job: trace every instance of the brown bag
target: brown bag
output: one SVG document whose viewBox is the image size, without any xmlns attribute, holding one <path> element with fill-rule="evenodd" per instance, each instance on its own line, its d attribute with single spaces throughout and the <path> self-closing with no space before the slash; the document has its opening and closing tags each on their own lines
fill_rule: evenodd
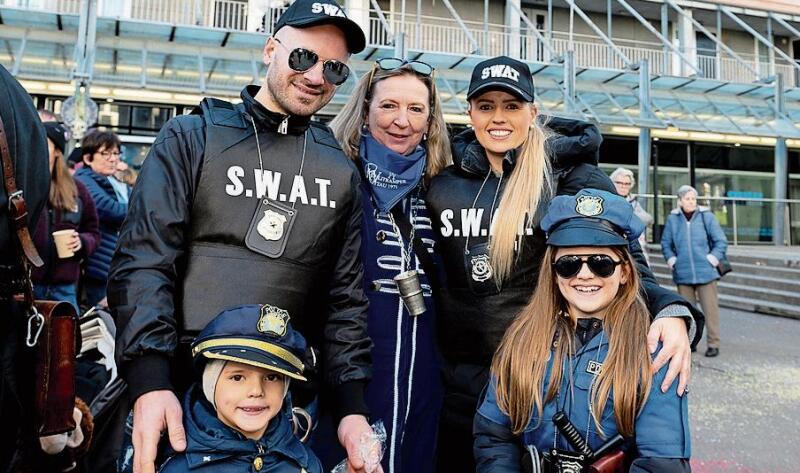
<svg viewBox="0 0 800 473">
<path fill-rule="evenodd" d="M 44 319 L 36 347 L 35 412 L 36 431 L 41 437 L 72 431 L 76 427 L 73 415 L 73 409 L 75 405 L 75 371 L 76 355 L 80 345 L 80 336 L 78 328 L 78 318 L 74 306 L 68 302 L 38 301 L 33 303 L 37 311 Z"/>
<path fill-rule="evenodd" d="M 52 435 L 72 431 L 76 427 L 73 417 L 75 402 L 75 366 L 76 352 L 79 346 L 78 320 L 76 310 L 69 302 L 43 301 L 34 301 L 29 265 L 42 266 L 42 261 L 32 242 L 27 225 L 27 208 L 22 191 L 16 188 L 14 168 L 5 134 L 4 124 L 0 117 L 0 160 L 2 165 L 5 188 L 9 203 L 9 216 L 17 237 L 16 245 L 19 257 L 19 265 L 23 274 L 22 294 L 17 297 L 24 307 L 27 318 L 27 329 L 26 344 L 35 350 L 35 431 L 41 436 Z"/>
</svg>

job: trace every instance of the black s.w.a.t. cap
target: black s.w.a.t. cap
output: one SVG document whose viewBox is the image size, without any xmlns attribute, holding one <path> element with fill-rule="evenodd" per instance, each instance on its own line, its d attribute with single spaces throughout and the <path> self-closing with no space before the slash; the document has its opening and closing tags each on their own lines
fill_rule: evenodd
<svg viewBox="0 0 800 473">
<path fill-rule="evenodd" d="M 506 56 L 500 56 L 478 63 L 473 70 L 467 96 L 468 101 L 479 94 L 492 90 L 501 90 L 521 98 L 528 102 L 534 102 L 534 86 L 532 76 L 527 65 L 522 62 Z"/>
<path fill-rule="evenodd" d="M 364 33 L 358 24 L 348 18 L 340 5 L 333 0 L 297 0 L 281 15 L 276 24 L 273 34 L 278 32 L 282 27 L 287 25 L 298 28 L 302 28 L 325 24 L 331 24 L 336 26 L 344 33 L 348 49 L 351 54 L 360 53 L 365 47 L 366 41 Z"/>
</svg>

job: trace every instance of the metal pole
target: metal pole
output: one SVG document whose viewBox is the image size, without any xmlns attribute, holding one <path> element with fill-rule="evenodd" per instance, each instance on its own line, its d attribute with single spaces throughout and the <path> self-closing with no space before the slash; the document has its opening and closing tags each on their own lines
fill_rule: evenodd
<svg viewBox="0 0 800 473">
<path fill-rule="evenodd" d="M 547 31 L 548 41 L 552 43 L 553 33 L 553 9 L 552 0 L 547 0 Z"/>
<path fill-rule="evenodd" d="M 612 0 L 607 0 L 607 34 L 609 38 L 613 38 L 612 4 Z M 609 49 L 609 55 L 607 59 L 607 64 L 608 68 L 613 69 L 613 61 L 612 59 L 613 55 Z"/>
<path fill-rule="evenodd" d="M 638 184 L 638 194 L 648 194 L 648 178 L 652 147 L 651 130 L 647 127 L 642 127 L 640 131 L 638 143 L 638 169 L 639 173 Z M 650 88 L 649 63 L 646 59 L 639 62 L 639 106 L 640 118 L 649 119 L 652 115 L 650 107 Z"/>
<path fill-rule="evenodd" d="M 576 84 L 575 79 L 575 72 L 574 51 L 569 49 L 564 55 L 564 89 L 563 89 L 566 111 L 571 112 L 575 112 L 575 88 Z"/>
<path fill-rule="evenodd" d="M 775 73 L 775 52 L 774 48 L 769 48 L 768 52 L 769 62 L 769 69 L 768 74 L 772 77 Z M 771 16 L 768 15 L 767 20 L 767 38 L 771 44 L 774 44 L 774 40 L 773 29 L 772 25 Z M 757 58 L 760 64 L 760 57 Z"/>
<path fill-rule="evenodd" d="M 775 177 L 775 199 L 787 199 L 788 157 L 786 138 L 781 137 L 776 139 L 775 154 L 775 163 L 774 167 Z M 786 202 L 776 201 L 774 216 L 774 223 L 773 240 L 774 244 L 780 246 L 785 244 L 784 240 L 786 219 L 785 221 L 785 213 Z M 784 90 L 784 81 L 783 74 L 776 74 L 775 87 L 775 111 L 779 118 L 786 113 Z"/>
<path fill-rule="evenodd" d="M 787 199 L 788 152 L 785 138 L 779 138 L 776 140 L 775 155 L 775 199 Z M 786 222 L 785 217 L 786 213 L 785 209 L 788 204 L 778 200 L 775 204 L 774 218 L 775 222 L 773 236 L 773 241 L 775 245 L 780 246 L 784 245 Z"/>
<path fill-rule="evenodd" d="M 733 230 L 733 242 L 734 246 L 738 246 L 738 233 L 737 210 L 737 205 L 735 200 L 733 200 L 732 210 Z"/>
<path fill-rule="evenodd" d="M 669 65 L 670 63 L 669 50 L 672 45 L 669 35 L 668 18 L 668 6 L 662 3 L 660 15 L 661 29 L 661 36 L 667 40 L 663 44 L 663 66 L 662 75 L 671 73 Z M 680 53 L 680 50 L 673 47 L 676 53 Z M 691 61 L 687 61 L 688 64 L 694 66 Z M 696 70 L 699 70 L 695 67 Z"/>
<path fill-rule="evenodd" d="M 660 204 L 658 196 L 659 189 L 658 184 L 658 163 L 659 151 L 657 146 L 654 147 L 652 152 L 653 178 L 653 199 L 654 204 L 653 213 L 654 218 L 653 231 L 653 242 L 660 242 L 661 232 L 662 227 L 658 224 L 659 218 L 659 204 Z"/>
<path fill-rule="evenodd" d="M 406 36 L 404 32 L 397 32 L 394 37 L 394 57 L 406 59 L 407 52 L 405 42 L 405 38 Z"/>
<path fill-rule="evenodd" d="M 722 57 L 721 59 L 722 50 L 720 46 L 721 43 L 717 42 L 715 45 L 716 52 L 715 65 L 715 78 L 722 80 Z M 721 12 L 719 8 L 717 8 L 716 13 L 716 34 L 721 36 L 722 26 L 722 19 Z"/>
</svg>

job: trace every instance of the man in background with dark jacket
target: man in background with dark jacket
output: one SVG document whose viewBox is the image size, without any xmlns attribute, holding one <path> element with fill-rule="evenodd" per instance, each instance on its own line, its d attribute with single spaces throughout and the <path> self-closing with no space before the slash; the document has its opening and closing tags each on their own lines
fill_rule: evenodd
<svg viewBox="0 0 800 473">
<path fill-rule="evenodd" d="M 0 471 L 6 471 L 18 446 L 18 441 L 25 429 L 32 430 L 32 407 L 33 369 L 27 361 L 32 359 L 32 351 L 25 346 L 27 319 L 24 313 L 10 298 L 15 294 L 20 293 L 22 272 L 19 266 L 18 243 L 14 225 L 9 216 L 8 197 L 4 183 L 6 176 L 2 166 L 0 167 L 0 230 L 0 370 L 0 423 L 4 430 L 4 441 L 0 442 Z M 47 198 L 49 189 L 48 150 L 45 132 L 30 97 L 6 69 L 0 66 L 0 112 L 13 166 L 17 189 L 22 190 L 28 209 L 27 226 L 32 231 Z"/>
<path fill-rule="evenodd" d="M 359 174 L 326 127 L 310 122 L 310 117 L 330 101 L 337 87 L 347 79 L 349 55 L 364 50 L 364 34 L 333 0 L 298 0 L 283 13 L 264 49 L 264 62 L 270 66 L 262 86 L 247 86 L 242 92 L 242 105 L 205 99 L 198 114 L 177 117 L 165 125 L 149 152 L 131 199 L 109 275 L 108 297 L 117 326 L 117 359 L 122 377 L 129 385 L 133 408 L 134 472 L 153 471 L 159 434 L 166 429 L 172 447 L 181 452 L 186 446 L 177 394 L 185 389 L 191 369 L 188 343 L 218 312 L 235 305 L 259 303 L 274 306 L 276 313 L 287 313 L 296 329 L 322 351 L 321 372 L 331 390 L 340 443 L 347 449 L 351 471 L 365 471 L 357 449 L 361 434 L 370 433 L 363 390 L 370 375 L 370 342 L 366 330 L 367 302 L 362 289 L 363 270 L 359 256 L 362 211 L 359 194 Z"/>
</svg>

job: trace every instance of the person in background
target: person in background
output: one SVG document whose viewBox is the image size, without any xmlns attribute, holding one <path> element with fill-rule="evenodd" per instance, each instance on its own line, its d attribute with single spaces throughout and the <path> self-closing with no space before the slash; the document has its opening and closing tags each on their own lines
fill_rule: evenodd
<svg viewBox="0 0 800 473">
<path fill-rule="evenodd" d="M 364 207 L 361 254 L 364 266 L 364 285 L 369 301 L 368 333 L 373 342 L 373 377 L 367 387 L 366 398 L 373 420 L 381 419 L 387 430 L 387 449 L 383 459 L 383 470 L 388 473 L 414 472 L 419 473 L 432 472 L 442 394 L 434 332 L 436 318 L 434 300 L 436 287 L 427 271 L 434 271 L 437 264 L 433 232 L 425 199 L 427 182 L 450 163 L 450 145 L 431 66 L 425 63 L 385 57 L 375 63 L 370 74 L 363 75 L 346 105 L 330 125 L 347 156 L 358 164 L 362 171 L 362 203 Z M 413 317 L 402 301 L 394 277 L 408 270 L 418 270 L 426 311 Z M 431 267 L 421 260 L 418 251 L 428 252 Z M 408 225 L 399 223 L 402 218 Z"/>
<path fill-rule="evenodd" d="M 727 239 L 716 217 L 707 207 L 697 206 L 697 190 L 688 184 L 678 188 L 678 208 L 672 210 L 667 219 L 662 235 L 661 245 L 663 254 L 670 268 L 679 293 L 688 300 L 696 304 L 698 300 L 707 319 L 707 349 L 704 356 L 713 357 L 719 356 L 720 336 L 720 323 L 717 281 L 720 277 L 716 268 L 727 251 Z"/>
<path fill-rule="evenodd" d="M 566 419 L 594 453 L 619 433 L 618 444 L 609 453 L 624 449 L 631 463 L 629 473 L 690 473 L 691 442 L 687 396 L 658 388 L 667 375 L 665 366 L 652 375 L 653 363 L 647 340 L 650 318 L 640 290 L 641 282 L 628 246 L 645 228 L 624 199 L 603 190 L 584 189 L 574 196 L 554 197 L 540 226 L 548 234 L 546 250 L 533 297 L 507 331 L 492 362 L 491 381 L 474 420 L 474 450 L 478 473 L 503 473 L 532 471 L 521 466 L 533 465 L 533 471 L 578 471 L 560 467 L 559 458 L 575 457 L 582 452 L 559 427 L 559 419 Z M 580 471 L 589 471 L 586 463 Z"/>
<path fill-rule="evenodd" d="M 77 285 L 80 275 L 80 262 L 93 254 L 101 239 L 98 223 L 98 217 L 94 202 L 86 186 L 72 177 L 66 164 L 63 153 L 66 145 L 68 133 L 64 125 L 54 122 L 45 122 L 44 125 L 48 139 L 50 175 L 51 180 L 49 200 L 37 223 L 33 241 L 45 265 L 31 271 L 35 294 L 38 299 L 69 301 L 80 314 L 77 298 Z M 70 230 L 66 247 L 74 255 L 66 257 L 59 256 L 52 232 Z"/>
<path fill-rule="evenodd" d="M 654 219 L 641 205 L 631 192 L 636 182 L 634 176 L 633 172 L 625 168 L 619 167 L 611 173 L 610 178 L 614 184 L 618 194 L 623 197 L 632 205 L 635 215 L 648 227 L 654 223 Z M 649 258 L 647 250 L 647 246 L 646 232 L 642 232 L 638 240 L 645 256 L 649 264 Z"/>
<path fill-rule="evenodd" d="M 113 178 L 119 162 L 121 142 L 114 132 L 95 131 L 86 135 L 82 141 L 83 161 L 85 165 L 74 173 L 74 177 L 87 187 L 96 207 L 99 219 L 101 238 L 100 244 L 93 255 L 89 257 L 83 282 L 87 305 L 93 306 L 105 301 L 109 267 L 116 246 L 120 228 L 127 214 L 130 188 Z"/>
</svg>

